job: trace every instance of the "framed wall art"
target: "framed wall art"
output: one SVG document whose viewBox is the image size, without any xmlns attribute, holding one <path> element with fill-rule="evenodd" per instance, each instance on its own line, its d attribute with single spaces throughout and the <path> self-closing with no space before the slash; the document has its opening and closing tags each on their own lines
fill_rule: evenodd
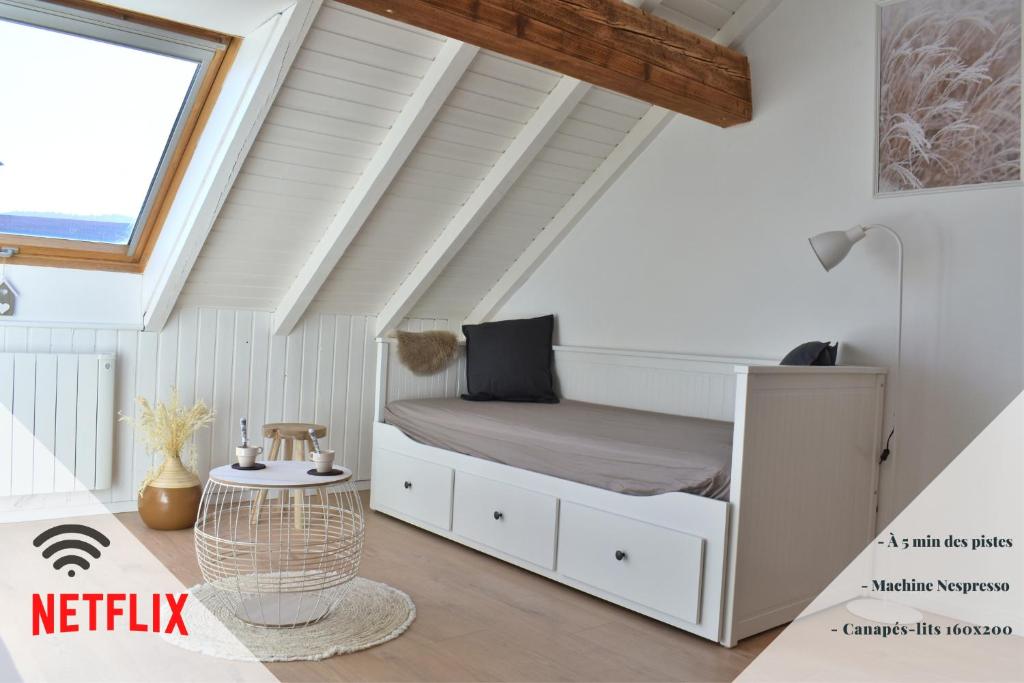
<svg viewBox="0 0 1024 683">
<path fill-rule="evenodd" d="M 1021 0 L 897 0 L 880 3 L 878 11 L 877 134 L 875 191 L 877 196 L 983 187 L 1021 182 Z"/>
</svg>

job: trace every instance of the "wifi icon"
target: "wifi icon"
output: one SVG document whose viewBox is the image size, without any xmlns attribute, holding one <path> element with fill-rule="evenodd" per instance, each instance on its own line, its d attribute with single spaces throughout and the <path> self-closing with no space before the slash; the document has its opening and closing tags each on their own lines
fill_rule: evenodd
<svg viewBox="0 0 1024 683">
<path fill-rule="evenodd" d="M 52 527 L 41 533 L 34 539 L 33 544 L 37 548 L 56 538 L 60 539 L 42 549 L 42 558 L 48 559 L 63 551 L 76 550 L 87 554 L 96 560 L 101 556 L 101 552 L 93 543 L 74 536 L 78 535 L 85 536 L 105 548 L 110 545 L 109 539 L 103 534 L 89 526 L 78 524 L 63 524 Z M 53 568 L 58 571 L 69 565 L 74 565 L 84 570 L 90 567 L 89 561 L 82 555 L 72 553 L 59 556 L 53 562 Z M 66 574 L 70 577 L 75 577 L 75 570 L 71 567 Z"/>
</svg>

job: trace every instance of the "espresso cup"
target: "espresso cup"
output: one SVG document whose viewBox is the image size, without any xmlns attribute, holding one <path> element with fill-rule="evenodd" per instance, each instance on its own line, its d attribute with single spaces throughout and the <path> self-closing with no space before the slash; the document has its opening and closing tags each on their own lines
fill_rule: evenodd
<svg viewBox="0 0 1024 683">
<path fill-rule="evenodd" d="M 258 455 L 262 454 L 264 448 L 251 446 L 247 447 L 240 446 L 235 448 L 236 458 L 240 467 L 245 468 L 249 468 L 254 465 Z"/>
<path fill-rule="evenodd" d="M 318 473 L 325 473 L 330 472 L 333 468 L 333 464 L 335 456 L 335 451 L 331 450 L 323 450 L 318 453 L 316 452 L 312 453 L 311 458 L 314 463 Z"/>
</svg>

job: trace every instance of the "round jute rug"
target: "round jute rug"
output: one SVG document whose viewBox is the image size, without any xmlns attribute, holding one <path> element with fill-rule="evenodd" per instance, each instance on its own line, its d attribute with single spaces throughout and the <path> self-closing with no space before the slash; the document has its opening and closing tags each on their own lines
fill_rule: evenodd
<svg viewBox="0 0 1024 683">
<path fill-rule="evenodd" d="M 235 617 L 226 605 L 217 598 L 214 587 L 205 583 L 192 587 L 183 615 L 189 633 L 186 637 L 176 634 L 163 636 L 166 640 L 182 648 L 226 659 L 269 662 L 323 659 L 369 648 L 396 638 L 406 630 L 416 617 L 415 605 L 407 594 L 386 584 L 358 577 L 330 591 L 337 591 L 339 600 L 335 609 L 320 621 L 304 627 L 290 628 L 267 628 L 248 625 Z"/>
</svg>

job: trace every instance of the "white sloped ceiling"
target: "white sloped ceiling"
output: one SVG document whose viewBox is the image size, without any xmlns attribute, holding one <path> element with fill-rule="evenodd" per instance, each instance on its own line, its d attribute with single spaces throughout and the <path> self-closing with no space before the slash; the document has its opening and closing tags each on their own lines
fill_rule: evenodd
<svg viewBox="0 0 1024 683">
<path fill-rule="evenodd" d="M 373 155 L 389 129 L 444 43 L 444 38 L 334 3 L 326 3 L 319 13 L 242 168 L 185 287 L 180 300 L 187 303 L 273 311 Z"/>
<path fill-rule="evenodd" d="M 555 74 L 482 50 L 471 64 L 383 197 L 316 297 L 314 307 L 328 311 L 356 311 L 376 315 L 486 175 L 560 79 Z"/>
<path fill-rule="evenodd" d="M 320 11 L 229 194 L 178 303 L 274 311 L 427 72 L 447 39 L 330 1 Z M 563 77 L 553 72 L 481 49 L 470 64 L 313 300 L 309 311 L 373 316 L 378 314 Z M 595 87 L 589 90 L 488 216 L 413 307 L 411 316 L 458 321 L 465 317 L 650 109 L 646 103 Z M 716 33 L 744 0 L 648 0 L 645 9 L 707 36 Z"/>
<path fill-rule="evenodd" d="M 460 319 L 469 313 L 482 297 L 580 187 L 649 108 L 648 104 L 593 87 L 515 184 L 413 309 L 413 316 Z"/>
<path fill-rule="evenodd" d="M 719 31 L 744 2 L 744 0 L 663 0 L 659 2 L 651 2 L 645 5 L 653 14 L 706 37 L 712 37 Z"/>
</svg>

